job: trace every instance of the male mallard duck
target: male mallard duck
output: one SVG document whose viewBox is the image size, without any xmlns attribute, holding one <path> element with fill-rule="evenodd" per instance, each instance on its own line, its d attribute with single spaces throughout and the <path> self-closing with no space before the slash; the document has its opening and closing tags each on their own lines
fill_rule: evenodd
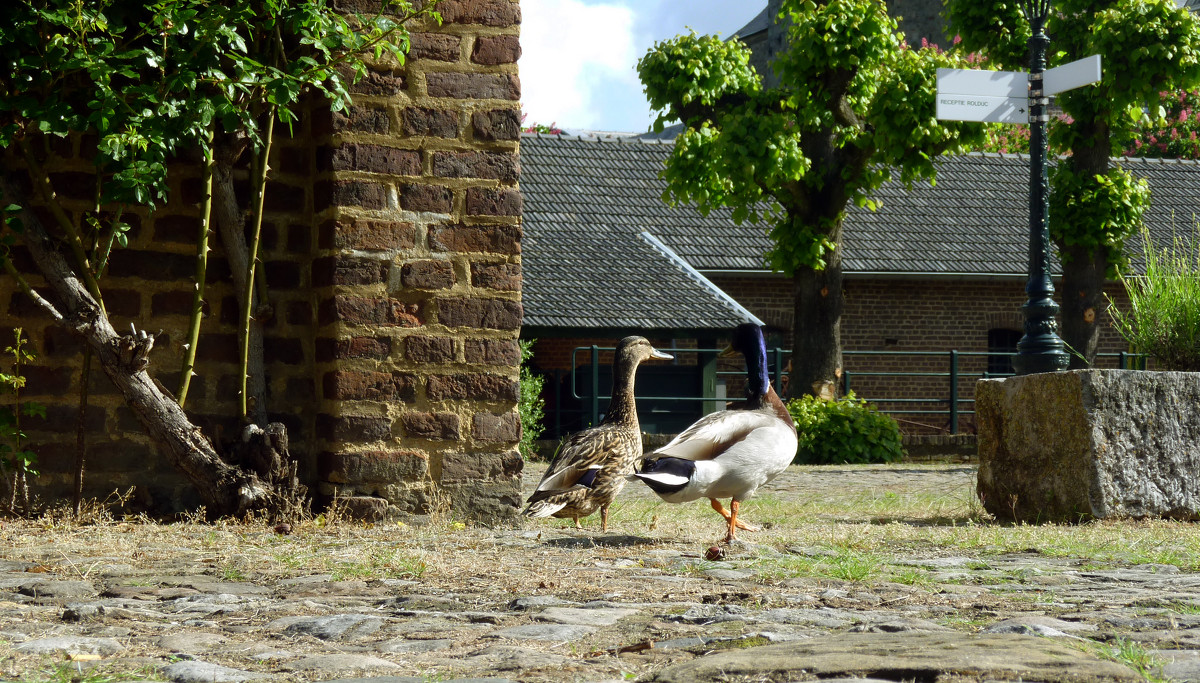
<svg viewBox="0 0 1200 683">
<path fill-rule="evenodd" d="M 753 531 L 758 529 L 737 519 L 740 502 L 752 496 L 759 487 L 783 472 L 793 460 L 797 447 L 797 434 L 794 421 L 769 382 L 765 341 L 759 326 L 747 323 L 735 328 L 731 345 L 725 353 L 742 352 L 747 362 L 747 400 L 703 417 L 663 447 L 644 457 L 638 472 L 629 477 L 643 480 L 665 502 L 680 503 L 708 497 L 713 508 L 728 521 L 727 543 L 734 541 L 737 528 Z M 730 511 L 725 510 L 718 498 L 731 497 Z"/>
<path fill-rule="evenodd" d="M 580 517 L 586 517 L 600 508 L 602 531 L 607 531 L 608 507 L 626 483 L 626 476 L 633 470 L 634 463 L 643 453 L 641 433 L 634 398 L 635 372 L 642 361 L 652 358 L 670 360 L 673 356 L 656 350 L 644 337 L 632 336 L 621 339 L 616 350 L 613 365 L 613 390 L 608 412 L 599 425 L 574 434 L 565 440 L 544 475 L 537 489 L 530 497 L 523 514 L 530 517 L 546 517 L 573 518 L 578 529 Z"/>
</svg>

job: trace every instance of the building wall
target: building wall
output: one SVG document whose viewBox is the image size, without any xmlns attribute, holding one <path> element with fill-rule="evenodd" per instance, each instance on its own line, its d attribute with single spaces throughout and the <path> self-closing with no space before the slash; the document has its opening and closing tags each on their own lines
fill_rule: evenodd
<svg viewBox="0 0 1200 683">
<path fill-rule="evenodd" d="M 337 496 L 363 515 L 428 513 L 443 503 L 462 517 L 493 518 L 513 515 L 519 502 L 518 336 L 522 315 L 520 295 L 519 86 L 518 75 L 520 8 L 517 0 L 443 0 L 438 7 L 445 24 L 413 27 L 411 59 L 404 68 L 380 62 L 353 88 L 354 104 L 347 113 L 307 117 L 273 149 L 262 255 L 274 314 L 265 322 L 269 417 L 285 423 L 306 484 L 324 501 Z M 177 167 L 171 172 L 171 203 L 153 215 L 128 216 L 134 226 L 130 248 L 117 251 L 102 283 L 114 327 L 160 330 L 149 372 L 174 392 L 193 284 L 195 237 L 199 224 L 199 181 L 194 168 Z M 29 382 L 23 398 L 48 405 L 47 418 L 25 423 L 42 474 L 32 484 L 43 500 L 67 496 L 73 475 L 83 342 L 59 329 L 6 278 L 0 278 L 0 334 L 22 326 L 38 359 L 23 371 Z M 86 495 L 99 497 L 134 486 L 134 507 L 160 513 L 188 509 L 198 504 L 188 483 L 155 448 L 107 379 L 94 367 L 88 381 Z M 197 370 L 185 409 L 219 448 L 237 436 L 236 305 L 218 239 L 214 238 Z M 89 142 L 75 139 L 59 147 L 52 161 L 54 187 L 76 216 L 90 208 Z M 340 0 L 339 9 L 358 10 L 353 0 Z"/>
</svg>

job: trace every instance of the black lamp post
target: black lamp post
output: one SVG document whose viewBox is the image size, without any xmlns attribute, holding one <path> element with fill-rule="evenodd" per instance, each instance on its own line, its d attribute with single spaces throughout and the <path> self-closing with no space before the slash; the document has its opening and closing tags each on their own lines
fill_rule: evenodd
<svg viewBox="0 0 1200 683">
<path fill-rule="evenodd" d="M 1022 309 L 1025 316 L 1024 335 L 1018 343 L 1013 365 L 1017 375 L 1064 370 L 1070 362 L 1063 341 L 1056 334 L 1058 305 L 1054 302 L 1049 260 L 1047 143 L 1046 136 L 1048 98 L 1044 95 L 1043 76 L 1046 65 L 1046 53 L 1050 41 L 1044 31 L 1050 8 L 1050 0 L 1024 0 L 1023 8 L 1033 31 L 1028 44 L 1030 53 L 1029 92 L 1029 111 L 1031 166 L 1029 202 L 1029 276 L 1026 287 L 1027 300 Z"/>
</svg>

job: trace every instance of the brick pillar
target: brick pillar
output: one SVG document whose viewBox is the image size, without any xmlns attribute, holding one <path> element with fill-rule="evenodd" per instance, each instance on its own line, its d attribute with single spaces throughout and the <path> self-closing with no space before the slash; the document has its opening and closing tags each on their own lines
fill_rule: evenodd
<svg viewBox="0 0 1200 683">
<path fill-rule="evenodd" d="M 491 520 L 513 516 L 519 500 L 518 335 L 522 317 L 520 294 L 519 87 L 517 68 L 520 9 L 516 0 L 446 0 L 438 5 L 444 25 L 413 27 L 411 58 L 403 69 L 378 66 L 354 88 L 354 107 L 328 121 L 318 156 L 317 220 L 321 227 L 312 274 L 318 314 L 316 370 L 321 401 L 316 427 L 321 496 L 345 499 L 360 516 L 424 514 L 447 509 L 457 517 Z"/>
</svg>

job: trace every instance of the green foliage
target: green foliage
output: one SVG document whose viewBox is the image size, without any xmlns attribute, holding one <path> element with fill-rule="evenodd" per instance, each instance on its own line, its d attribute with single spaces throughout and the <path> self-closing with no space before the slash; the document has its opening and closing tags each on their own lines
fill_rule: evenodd
<svg viewBox="0 0 1200 683">
<path fill-rule="evenodd" d="M 1162 120 L 1145 122 L 1136 128 L 1132 142 L 1123 150 L 1126 156 L 1154 158 L 1200 159 L 1200 91 L 1191 90 L 1186 92 L 1164 93 L 1161 99 L 1165 115 Z"/>
<path fill-rule="evenodd" d="M 166 195 L 166 160 L 185 146 L 206 146 L 206 132 L 211 125 L 226 133 L 244 133 L 258 147 L 260 115 L 270 111 L 289 125 L 304 92 L 322 93 L 336 111 L 346 107 L 349 82 L 366 75 L 362 52 L 402 62 L 409 42 L 401 21 L 422 14 L 435 16 L 428 7 L 418 12 L 405 0 L 383 2 L 381 13 L 345 18 L 322 0 L 277 0 L 265 3 L 168 0 L 152 3 L 127 3 L 114 0 L 34 0 L 7 4 L 0 12 L 0 58 L 6 66 L 0 77 L 0 148 L 44 134 L 64 136 L 75 131 L 97 136 L 96 167 L 103 173 L 100 202 L 153 206 Z"/>
<path fill-rule="evenodd" d="M 1150 354 L 1164 370 L 1200 371 L 1200 226 L 1189 241 L 1176 238 L 1172 249 L 1156 250 L 1147 230 L 1142 231 L 1143 248 L 1146 270 L 1143 276 L 1120 276 L 1131 303 L 1130 313 L 1126 314 L 1112 304 L 1109 309 L 1115 328 L 1136 352 Z"/>
<path fill-rule="evenodd" d="M 520 340 L 521 364 L 519 375 L 519 397 L 518 410 L 522 429 L 519 449 L 524 459 L 536 459 L 537 453 L 534 443 L 543 432 L 544 404 L 541 394 L 544 384 L 544 376 L 533 373 L 527 364 L 532 355 L 532 347 L 536 340 Z"/>
<path fill-rule="evenodd" d="M 36 454 L 27 448 L 25 442 L 26 436 L 21 427 L 21 417 L 45 417 L 45 406 L 39 403 L 21 400 L 21 391 L 26 385 L 26 378 L 22 375 L 21 366 L 36 357 L 27 349 L 28 341 L 20 327 L 14 331 L 14 343 L 3 350 L 10 359 L 11 374 L 0 371 L 0 392 L 11 393 L 13 397 L 12 405 L 0 405 L 0 473 L 10 478 L 14 498 L 28 475 L 37 476 Z"/>
<path fill-rule="evenodd" d="M 845 397 L 830 401 L 807 395 L 788 401 L 787 408 L 796 422 L 799 438 L 796 462 L 807 464 L 827 464 L 892 462 L 901 459 L 904 454 L 899 426 L 894 419 L 880 412 L 872 405 L 850 393 Z"/>
<path fill-rule="evenodd" d="M 1069 162 L 1057 164 L 1052 173 L 1051 184 L 1054 190 L 1050 195 L 1050 234 L 1060 251 L 1060 258 L 1066 258 L 1065 250 L 1069 247 L 1103 248 L 1107 251 L 1108 277 L 1113 277 L 1119 268 L 1128 263 L 1123 244 L 1142 224 L 1142 216 L 1150 201 L 1150 189 L 1146 180 L 1137 178 L 1121 167 L 1112 167 L 1105 175 L 1091 175 L 1076 171 Z"/>
<path fill-rule="evenodd" d="M 882 0 L 784 0 L 782 10 L 791 20 L 787 45 L 774 62 L 781 86 L 765 90 L 748 62 L 749 52 L 742 43 L 693 34 L 658 43 L 639 61 L 638 72 L 657 116 L 656 129 L 675 119 L 686 124 L 662 175 L 667 182 L 665 201 L 694 203 L 705 214 L 717 207 L 731 207 L 735 220 L 766 221 L 774 245 L 770 265 L 788 274 L 804 268 L 823 269 L 840 241 L 840 226 L 849 202 L 873 208 L 871 194 L 897 170 L 905 183 L 934 176 L 933 158 L 939 154 L 967 148 L 982 142 L 982 125 L 941 122 L 935 119 L 936 68 L 958 65 L 963 58 L 933 49 L 909 49 L 902 42 Z"/>
</svg>

